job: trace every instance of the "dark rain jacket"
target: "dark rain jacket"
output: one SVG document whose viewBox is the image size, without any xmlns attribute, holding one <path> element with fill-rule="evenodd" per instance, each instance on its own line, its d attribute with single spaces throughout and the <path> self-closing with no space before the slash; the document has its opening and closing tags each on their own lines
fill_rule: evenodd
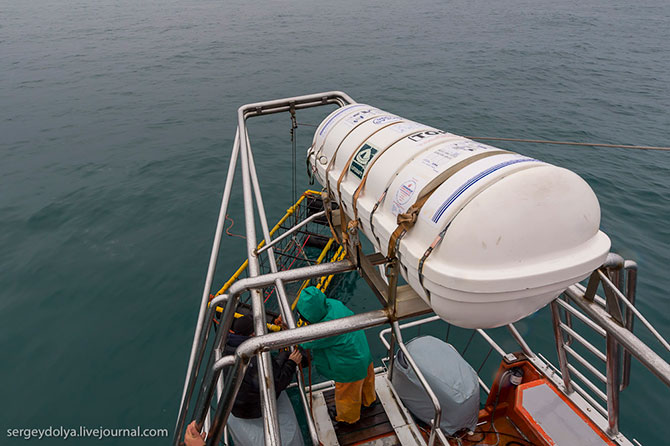
<svg viewBox="0 0 670 446">
<path fill-rule="evenodd" d="M 253 357 L 249 364 L 233 407 L 232 412 L 235 417 L 248 419 L 262 417 L 258 376 L 258 367 L 257 358 Z M 288 359 L 290 352 L 286 350 L 273 357 L 272 365 L 275 383 L 275 389 L 277 398 L 292 380 L 296 369 L 296 363 Z M 226 355 L 234 354 L 236 349 L 243 342 L 250 338 L 232 333 L 230 333 L 224 351 Z"/>
<path fill-rule="evenodd" d="M 367 339 L 363 331 L 358 331 L 332 337 L 316 340 L 301 344 L 302 348 L 311 350 L 313 363 L 319 372 L 327 378 L 342 383 L 354 382 L 363 379 L 367 376 L 368 367 L 372 361 Z M 310 323 L 318 323 L 350 316 L 355 314 L 338 300 L 328 298 L 319 290 L 315 287 L 309 287 L 301 292 L 297 305 L 298 310 L 303 318 Z"/>
</svg>

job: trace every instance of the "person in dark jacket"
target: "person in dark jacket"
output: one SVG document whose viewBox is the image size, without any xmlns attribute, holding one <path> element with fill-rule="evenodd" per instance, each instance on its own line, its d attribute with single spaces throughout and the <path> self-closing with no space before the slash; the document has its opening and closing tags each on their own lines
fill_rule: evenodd
<svg viewBox="0 0 670 446">
<path fill-rule="evenodd" d="M 361 407 L 371 407 L 376 401 L 374 368 L 366 336 L 362 330 L 312 341 L 301 344 L 302 348 L 311 350 L 312 362 L 320 373 L 327 378 L 335 381 L 335 389 L 336 421 L 352 424 L 360 419 Z M 313 286 L 305 288 L 301 293 L 297 305 L 301 318 L 308 323 L 315 323 L 328 321 L 353 315 L 354 313 L 338 300 L 328 298 L 317 288 Z"/>
<path fill-rule="evenodd" d="M 250 362 L 245 374 L 231 413 L 236 417 L 244 419 L 258 418 L 262 416 L 259 387 L 257 358 L 255 356 Z M 276 396 L 279 397 L 280 393 L 290 384 L 296 371 L 296 366 L 302 362 L 302 356 L 296 348 L 291 352 L 285 350 L 273 357 L 272 364 Z M 253 319 L 249 314 L 234 320 L 224 351 L 224 355 L 234 354 L 237 347 L 253 335 Z"/>
</svg>

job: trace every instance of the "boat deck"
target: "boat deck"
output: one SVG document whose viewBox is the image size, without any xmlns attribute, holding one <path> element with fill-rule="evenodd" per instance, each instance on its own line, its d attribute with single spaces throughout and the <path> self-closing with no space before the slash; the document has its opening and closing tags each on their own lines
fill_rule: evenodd
<svg viewBox="0 0 670 446">
<path fill-rule="evenodd" d="M 351 424 L 337 423 L 334 428 L 340 446 L 348 446 L 352 445 L 365 444 L 372 439 L 383 438 L 388 437 L 390 441 L 383 443 L 389 445 L 399 445 L 392 426 L 381 404 L 376 404 L 368 410 L 363 410 L 361 414 L 361 418 L 357 423 Z M 323 394 L 326 405 L 331 410 L 335 408 L 335 403 L 334 388 L 324 393 Z"/>
<path fill-rule="evenodd" d="M 453 445 L 470 446 L 486 444 L 498 444 L 547 446 L 556 445 L 615 446 L 612 441 L 572 403 L 568 401 L 543 377 L 533 370 L 528 362 L 523 361 L 514 365 L 527 371 L 527 381 L 517 387 L 506 386 L 500 393 L 500 400 L 493 410 L 493 398 L 491 394 L 480 412 L 478 426 L 474 433 L 449 440 Z M 335 408 L 334 387 L 314 392 L 314 415 L 319 436 L 324 446 L 372 446 L 425 445 L 430 427 L 416 421 L 399 400 L 384 371 L 376 374 L 375 385 L 379 403 L 361 413 L 361 418 L 356 424 L 333 423 L 328 412 Z M 499 374 L 509 366 L 502 365 Z M 497 390 L 497 384 L 492 390 L 493 396 Z M 492 413 L 496 420 L 491 423 Z"/>
<path fill-rule="evenodd" d="M 314 393 L 314 412 L 315 420 L 321 441 L 324 446 L 348 446 L 352 445 L 369 446 L 423 445 L 423 438 L 420 430 L 407 410 L 400 403 L 386 377 L 386 372 L 376 374 L 375 383 L 376 392 L 379 403 L 367 410 L 362 411 L 360 420 L 356 423 L 349 425 L 341 423 L 333 423 L 328 413 L 328 408 L 335 408 L 334 393 L 333 387 Z"/>
</svg>

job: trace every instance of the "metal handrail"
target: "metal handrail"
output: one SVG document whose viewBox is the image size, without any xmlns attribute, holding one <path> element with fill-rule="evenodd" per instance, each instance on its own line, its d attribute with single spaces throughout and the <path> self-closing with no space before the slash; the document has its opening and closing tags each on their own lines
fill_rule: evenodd
<svg viewBox="0 0 670 446">
<path fill-rule="evenodd" d="M 639 360 L 666 384 L 670 386 L 670 365 L 633 334 L 628 328 L 628 319 L 625 327 L 613 320 L 606 308 L 604 299 L 596 295 L 590 301 L 585 296 L 586 288 L 577 284 L 568 288 L 564 293 L 569 302 L 557 299 L 551 303 L 556 341 L 559 357 L 560 370 L 547 361 L 543 356 L 533 359 L 534 354 L 523 338 L 513 325 L 508 326 L 509 331 L 528 357 L 542 367 L 549 367 L 562 375 L 565 390 L 568 395 L 574 390 L 608 420 L 609 425 L 607 432 L 612 438 L 618 434 L 619 394 L 621 388 L 618 377 L 621 365 L 618 351 L 620 347 Z M 600 351 L 571 327 L 561 321 L 559 307 L 581 320 L 587 326 L 606 338 L 606 353 Z M 564 341 L 562 332 L 568 334 L 606 364 L 606 375 L 601 372 Z M 601 390 L 578 369 L 568 362 L 567 355 L 573 358 L 589 371 L 600 381 L 606 383 L 607 393 Z M 486 342 L 504 358 L 514 356 L 506 353 L 486 331 L 479 329 L 474 329 Z M 393 328 L 387 328 L 379 332 L 379 338 L 389 352 L 396 341 L 401 345 L 403 339 L 395 340 L 393 335 L 390 343 L 386 337 Z M 439 316 L 433 316 L 400 325 L 399 329 L 418 326 L 438 320 Z M 587 391 L 570 378 L 571 374 L 585 385 L 590 391 L 607 404 L 607 409 L 603 408 Z M 613 281 L 603 279 L 603 286 L 613 286 Z M 392 371 L 393 356 L 391 351 L 389 355 L 390 363 L 389 370 Z M 634 288 L 627 280 L 628 291 Z M 638 313 L 630 311 L 634 316 Z M 576 304 L 577 308 L 571 305 Z"/>
<path fill-rule="evenodd" d="M 339 262 L 314 265 L 262 275 L 255 278 L 248 278 L 239 280 L 232 285 L 226 294 L 217 297 L 212 300 L 208 316 L 213 317 L 214 308 L 223 301 L 227 301 L 214 342 L 215 346 L 225 345 L 228 333 L 232 324 L 233 315 L 241 294 L 249 289 L 266 287 L 276 282 L 278 277 L 286 283 L 298 281 L 308 278 L 318 277 L 324 274 L 332 274 L 354 270 L 354 266 L 348 259 Z M 197 400 L 195 413 L 198 421 L 204 418 L 206 404 L 210 401 L 213 395 L 213 389 L 209 384 L 213 379 L 214 372 L 211 363 L 206 370 Z M 213 351 L 209 358 L 213 358 Z"/>
<path fill-rule="evenodd" d="M 558 327 L 567 333 L 574 339 L 576 340 L 590 352 L 599 359 L 606 363 L 606 355 L 599 350 L 592 344 L 582 336 L 573 329 L 568 326 L 562 322 L 559 322 Z"/>
<path fill-rule="evenodd" d="M 631 260 L 626 260 L 624 263 L 624 269 L 626 272 L 626 293 L 630 302 L 634 307 L 636 296 L 637 272 L 638 267 L 637 263 Z M 622 375 L 622 380 L 620 390 L 624 390 L 628 385 L 630 381 L 631 357 L 629 350 L 624 349 L 624 352 L 622 366 L 623 370 Z M 631 310 L 627 306 L 625 318 L 625 326 L 629 331 L 633 332 L 634 319 L 634 315 Z"/>
<path fill-rule="evenodd" d="M 614 285 L 610 279 L 601 270 L 597 270 L 603 285 L 608 285 L 620 301 L 624 303 L 629 310 L 638 318 L 659 342 L 663 345 L 666 350 L 670 351 L 670 343 L 666 340 L 663 337 L 653 326 L 625 296 L 618 287 Z"/>
<path fill-rule="evenodd" d="M 251 146 L 246 125 L 246 120 L 251 117 L 264 115 L 287 111 L 293 113 L 298 109 L 309 108 L 335 102 L 340 106 L 354 102 L 349 97 L 343 93 L 337 93 L 331 97 L 320 95 L 308 95 L 290 98 L 243 105 L 237 110 L 242 174 L 243 194 L 249 276 L 254 277 L 260 274 L 258 258 L 255 252 L 257 244 L 256 235 L 256 226 L 254 216 L 254 201 L 251 190 L 251 183 L 258 181 L 251 159 Z M 265 385 L 260 385 L 261 402 L 266 420 L 264 424 L 265 445 L 281 444 L 278 420 L 276 414 L 276 406 L 274 386 L 274 380 L 268 379 Z M 263 301 L 259 291 L 251 291 L 252 309 L 256 334 L 263 333 L 267 331 Z M 259 372 L 266 377 L 273 377 L 271 360 L 268 352 L 259 353 Z M 278 298 L 281 307 L 288 316 L 286 297 L 278 292 Z M 256 203 L 264 222 L 265 216 L 261 209 L 262 203 L 256 193 Z M 277 288 L 283 290 L 283 285 L 277 281 Z"/>
<path fill-rule="evenodd" d="M 586 288 L 578 284 L 569 287 L 564 293 L 571 302 L 558 299 L 551 303 L 557 350 L 562 377 L 567 391 L 579 388 L 571 379 L 571 374 L 580 380 L 592 393 L 607 403 L 606 417 L 608 422 L 607 434 L 612 438 L 619 433 L 619 394 L 628 385 L 630 378 L 630 355 L 635 357 L 666 384 L 670 386 L 670 365 L 632 333 L 633 316 L 637 316 L 663 346 L 668 349 L 668 343 L 634 306 L 621 290 L 625 285 L 630 296 L 635 296 L 636 275 L 637 265 L 633 262 L 626 263 L 620 256 L 610 256 L 606 266 L 610 268 L 607 274 L 599 269 L 594 272 Z M 606 352 L 602 353 L 576 331 L 561 320 L 559 306 L 564 309 L 566 316 L 571 313 L 600 335 L 604 334 L 606 342 Z M 562 336 L 562 332 L 569 334 L 571 338 L 580 342 L 586 349 L 605 362 L 606 374 L 602 373 L 569 346 Z M 606 393 L 601 390 L 573 365 L 568 363 L 567 353 L 600 381 L 606 383 Z M 623 366 L 623 376 L 625 380 L 620 380 L 621 363 L 619 354 L 622 347 L 627 361 Z M 599 281 L 607 297 L 606 301 L 594 294 Z M 625 320 L 621 312 L 621 302 L 626 306 Z M 580 395 L 585 397 L 589 394 L 580 389 Z M 625 279 L 621 269 L 628 272 Z M 573 307 L 571 303 L 575 304 L 582 312 Z"/>
<path fill-rule="evenodd" d="M 256 250 L 256 255 L 259 255 L 271 248 L 279 242 L 304 226 L 316 219 L 327 215 L 325 210 L 316 213 L 305 219 L 298 224 L 289 229 L 276 238 L 272 240 L 259 249 Z"/>
<path fill-rule="evenodd" d="M 193 372 L 199 347 L 202 343 L 203 329 L 205 322 L 205 315 L 217 262 L 227 210 L 231 193 L 239 150 L 239 132 L 236 132 L 223 194 L 208 267 L 192 344 L 179 411 L 177 417 L 173 442 L 174 446 L 177 446 L 180 441 L 184 426 L 184 422 L 193 388 L 192 384 L 197 378 L 197 371 Z M 204 343 L 206 344 L 210 329 L 206 329 L 204 335 Z"/>
<path fill-rule="evenodd" d="M 571 357 L 575 358 L 578 362 L 588 370 L 597 378 L 602 382 L 605 383 L 608 381 L 604 375 L 583 357 L 573 349 L 569 346 L 566 345 L 564 348 L 568 354 L 569 353 Z"/>
<path fill-rule="evenodd" d="M 222 433 L 223 427 L 226 423 L 231 411 L 245 372 L 251 357 L 260 353 L 295 345 L 304 342 L 373 327 L 389 322 L 389 316 L 386 310 L 377 310 L 329 321 L 313 324 L 290 330 L 281 331 L 250 338 L 238 347 L 234 356 L 234 363 L 227 374 L 222 395 L 218 403 L 216 413 L 212 420 L 212 427 L 207 438 L 207 446 L 213 446 L 219 443 Z M 223 358 L 213 366 L 213 374 L 215 379 L 224 367 L 231 365 L 230 355 Z"/>
<path fill-rule="evenodd" d="M 198 357 L 207 344 L 210 328 L 203 330 L 208 323 L 206 319 L 207 307 L 215 270 L 232 189 L 238 155 L 242 162 L 243 190 L 245 198 L 245 220 L 247 232 L 247 240 L 250 263 L 249 272 L 252 277 L 258 273 L 257 268 L 251 264 L 258 259 L 252 254 L 255 247 L 250 244 L 256 240 L 254 224 L 253 207 L 250 190 L 250 169 L 248 165 L 248 155 L 251 146 L 247 142 L 246 120 L 250 117 L 308 108 L 330 104 L 343 106 L 356 103 L 347 93 L 335 91 L 322 93 L 248 104 L 238 109 L 238 127 L 233 146 L 213 243 L 192 344 L 180 406 L 177 417 L 173 444 L 177 446 L 183 433 L 185 420 L 200 365 Z M 262 311 L 255 309 L 255 323 L 262 332 L 266 326 L 261 327 L 258 319 L 263 318 Z M 267 357 L 261 361 L 269 366 Z"/>
<path fill-rule="evenodd" d="M 263 201 L 252 152 L 249 144 L 248 152 L 250 171 L 252 182 L 261 223 L 264 239 L 268 241 L 264 249 L 268 251 L 268 255 L 271 273 L 276 273 L 278 270 L 274 251 L 272 247 L 281 237 L 271 242 L 267 217 L 265 213 Z M 275 281 L 275 288 L 277 291 L 277 298 L 282 318 L 289 329 L 297 327 L 287 298 L 287 294 L 283 282 L 280 278 Z M 316 426 L 309 410 L 305 410 L 308 428 L 313 443 L 317 445 L 319 441 Z M 298 379 L 301 392 L 304 398 L 304 385 L 302 380 Z M 259 305 L 259 311 L 264 312 L 261 305 Z M 271 394 L 274 395 L 274 390 L 270 389 Z"/>
<path fill-rule="evenodd" d="M 584 295 L 584 291 L 575 285 L 566 289 L 565 294 L 589 317 L 597 323 L 611 336 L 663 382 L 670 387 L 670 365 L 642 341 L 636 336 L 621 325 L 612 320 L 608 312 L 595 302 L 591 302 L 586 299 Z"/>
<path fill-rule="evenodd" d="M 604 338 L 606 334 L 605 330 L 600 327 L 581 313 L 573 307 L 561 299 L 556 299 L 556 303 L 564 309 L 584 323 Z M 572 329 L 571 325 L 568 327 Z"/>
</svg>

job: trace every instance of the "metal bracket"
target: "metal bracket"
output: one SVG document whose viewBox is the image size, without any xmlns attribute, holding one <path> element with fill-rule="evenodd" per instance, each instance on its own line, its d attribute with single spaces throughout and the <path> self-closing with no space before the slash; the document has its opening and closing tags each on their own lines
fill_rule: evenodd
<svg viewBox="0 0 670 446">
<path fill-rule="evenodd" d="M 600 282 L 600 278 L 598 272 L 598 270 L 594 270 L 591 274 L 589 278 L 586 290 L 584 294 L 584 298 L 589 301 L 593 303 L 598 286 Z"/>
</svg>

